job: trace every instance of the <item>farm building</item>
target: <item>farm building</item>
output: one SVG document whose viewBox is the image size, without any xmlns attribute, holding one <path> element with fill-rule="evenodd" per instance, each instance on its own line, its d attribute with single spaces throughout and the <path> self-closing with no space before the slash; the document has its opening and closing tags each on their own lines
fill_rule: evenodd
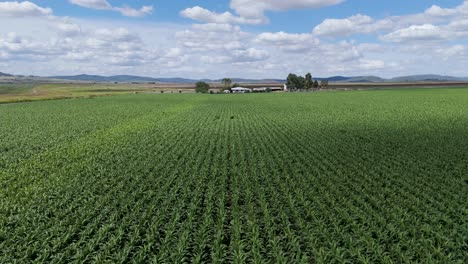
<svg viewBox="0 0 468 264">
<path fill-rule="evenodd" d="M 257 93 L 266 92 L 283 91 L 283 89 L 279 87 L 260 87 L 256 88 L 253 88 L 253 92 L 255 93 L 255 92 Z"/>
<path fill-rule="evenodd" d="M 293 85 L 284 84 L 284 89 L 282 89 L 286 92 L 296 91 L 297 90 L 295 86 Z"/>
<path fill-rule="evenodd" d="M 273 92 L 279 92 L 283 91 L 283 88 L 279 87 L 269 87 L 269 89 Z"/>
<path fill-rule="evenodd" d="M 251 93 L 252 91 L 252 89 L 241 87 L 235 87 L 237 88 L 233 88 L 231 89 L 232 93 Z"/>
<path fill-rule="evenodd" d="M 269 91 L 267 87 L 264 87 L 260 88 L 253 88 L 253 92 L 265 92 Z"/>
</svg>

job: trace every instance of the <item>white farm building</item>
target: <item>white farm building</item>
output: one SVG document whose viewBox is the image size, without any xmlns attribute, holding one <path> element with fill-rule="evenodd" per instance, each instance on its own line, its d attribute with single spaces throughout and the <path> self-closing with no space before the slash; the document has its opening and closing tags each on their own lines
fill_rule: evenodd
<svg viewBox="0 0 468 264">
<path fill-rule="evenodd" d="M 241 87 L 236 87 L 231 89 L 232 93 L 252 93 L 252 89 Z"/>
</svg>

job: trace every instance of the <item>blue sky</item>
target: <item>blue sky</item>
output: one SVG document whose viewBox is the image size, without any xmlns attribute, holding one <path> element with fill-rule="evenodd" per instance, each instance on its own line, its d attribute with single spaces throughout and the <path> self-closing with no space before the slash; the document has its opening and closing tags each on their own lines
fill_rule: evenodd
<svg viewBox="0 0 468 264">
<path fill-rule="evenodd" d="M 434 4 L 438 4 L 445 7 L 455 7 L 462 2 L 458 0 L 445 0 L 441 1 L 425 0 L 419 0 L 415 1 L 407 0 L 377 1 L 373 0 L 348 0 L 339 5 L 330 6 L 320 9 L 303 9 L 289 10 L 285 12 L 270 11 L 266 13 L 270 17 L 271 23 L 259 26 L 257 30 L 284 31 L 297 32 L 297 33 L 309 31 L 313 25 L 317 24 L 328 18 L 344 18 L 359 13 L 366 14 L 376 18 L 381 18 L 391 15 L 401 15 L 418 13 L 426 9 Z M 178 0 L 174 1 L 136 0 L 112 0 L 108 2 L 116 6 L 131 5 L 129 6 L 138 7 L 147 5 L 155 7 L 153 13 L 139 19 L 159 23 L 189 23 L 194 22 L 189 19 L 183 18 L 178 14 L 181 10 L 195 6 L 200 6 L 218 12 L 232 11 L 229 6 L 230 0 Z M 97 10 L 89 9 L 74 5 L 65 0 L 50 1 L 50 0 L 33 1 L 41 6 L 53 7 L 55 15 L 88 18 L 126 19 L 119 14 L 111 12 L 104 12 Z"/>
<path fill-rule="evenodd" d="M 290 72 L 302 73 L 311 72 L 316 76 L 349 75 L 378 75 L 384 77 L 430 73 L 460 76 L 468 76 L 464 66 L 468 64 L 468 1 L 458 0 L 431 1 L 425 0 L 394 0 L 390 1 L 358 0 L 185 0 L 166 1 L 146 0 L 31 0 L 27 1 L 0 1 L 0 71 L 21 74 L 52 75 L 59 74 L 132 74 L 161 77 L 219 78 L 223 77 L 278 78 Z M 327 63 L 317 63 L 317 58 L 326 58 Z"/>
</svg>

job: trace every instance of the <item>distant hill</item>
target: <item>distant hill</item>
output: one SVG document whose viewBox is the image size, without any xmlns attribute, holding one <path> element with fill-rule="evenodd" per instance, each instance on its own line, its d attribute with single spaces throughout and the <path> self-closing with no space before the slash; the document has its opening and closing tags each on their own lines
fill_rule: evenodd
<svg viewBox="0 0 468 264">
<path fill-rule="evenodd" d="M 327 80 L 331 82 L 336 82 L 345 81 L 351 77 L 337 76 L 332 76 L 334 77 L 324 78 L 317 78 L 320 80 Z"/>
<path fill-rule="evenodd" d="M 276 79 L 254 79 L 236 78 L 230 78 L 232 81 L 232 83 L 284 83 L 285 81 L 286 80 Z M 214 79 L 216 80 L 208 79 L 203 79 L 199 81 L 201 81 L 213 83 L 221 83 L 222 81 L 222 79 Z"/>
<path fill-rule="evenodd" d="M 418 75 L 404 76 L 387 79 L 375 76 L 359 76 L 351 77 L 337 76 L 326 78 L 315 78 L 318 80 L 327 80 L 331 82 L 346 82 L 351 83 L 355 82 L 364 83 L 378 83 L 393 82 L 397 83 L 404 82 L 408 82 L 441 81 L 450 81 L 454 82 L 461 81 L 468 81 L 468 78 L 455 77 L 449 76 L 435 75 L 429 74 L 427 75 Z"/>
<path fill-rule="evenodd" d="M 195 83 L 199 81 L 200 80 L 188 79 L 184 78 L 180 78 L 176 77 L 177 78 L 158 78 L 157 80 L 161 83 Z"/>
<path fill-rule="evenodd" d="M 13 77 L 14 75 L 4 73 L 0 72 L 0 77 Z"/>
<path fill-rule="evenodd" d="M 0 77 L 9 78 L 13 77 L 20 81 L 24 79 L 42 81 L 57 81 L 61 80 L 85 82 L 105 82 L 112 83 L 116 82 L 123 83 L 135 82 L 140 83 L 168 83 L 189 84 L 201 81 L 212 83 L 220 83 L 222 79 L 200 79 L 202 80 L 183 78 L 178 77 L 172 78 L 161 78 L 145 77 L 130 75 L 118 75 L 112 76 L 90 75 L 85 74 L 69 76 L 53 76 L 45 77 L 29 76 L 13 75 L 0 72 Z M 409 82 L 445 82 L 443 81 L 459 82 L 468 81 L 468 77 L 464 78 L 460 77 L 447 76 L 431 74 L 425 75 L 416 75 L 396 77 L 387 79 L 375 76 L 335 76 L 324 78 L 314 77 L 314 79 L 319 81 L 323 80 L 327 80 L 331 82 L 346 83 L 385 83 L 392 82 L 396 83 Z M 257 79 L 231 78 L 233 83 L 284 83 L 286 79 Z"/>
<path fill-rule="evenodd" d="M 327 80 L 330 82 L 365 82 L 363 83 L 372 82 L 385 82 L 386 80 L 382 78 L 374 76 L 355 76 L 351 77 L 337 76 L 332 76 L 334 77 L 322 78 L 314 78 L 320 81 L 321 80 Z"/>
<path fill-rule="evenodd" d="M 431 74 L 429 75 L 418 75 L 406 76 L 398 77 L 390 79 L 391 82 L 405 82 L 424 81 L 467 81 L 468 79 L 468 78 L 463 78 L 448 76 L 444 76 Z"/>
<path fill-rule="evenodd" d="M 67 80 L 80 81 L 103 82 L 158 82 L 158 79 L 147 77 L 143 77 L 128 75 L 121 75 L 111 76 L 105 77 L 107 76 L 81 74 L 83 75 L 65 76 L 50 76 L 46 78 L 55 79 Z"/>
<path fill-rule="evenodd" d="M 386 80 L 382 78 L 374 76 L 360 76 L 356 77 L 352 77 L 346 81 L 349 82 L 368 82 L 372 83 L 374 82 L 376 83 L 381 82 L 385 82 Z"/>
<path fill-rule="evenodd" d="M 81 74 L 83 75 L 65 76 L 52 76 L 46 77 L 52 79 L 56 79 L 78 81 L 103 82 L 140 82 L 171 83 L 193 83 L 201 81 L 212 83 L 219 83 L 223 80 L 219 79 L 214 80 L 210 79 L 205 79 L 199 80 L 183 78 L 178 77 L 172 78 L 158 78 L 144 77 L 128 75 L 104 76 L 95 75 L 91 75 Z M 231 78 L 233 83 L 265 83 L 280 82 L 284 82 L 283 80 L 267 79 L 263 80 L 235 78 Z"/>
</svg>

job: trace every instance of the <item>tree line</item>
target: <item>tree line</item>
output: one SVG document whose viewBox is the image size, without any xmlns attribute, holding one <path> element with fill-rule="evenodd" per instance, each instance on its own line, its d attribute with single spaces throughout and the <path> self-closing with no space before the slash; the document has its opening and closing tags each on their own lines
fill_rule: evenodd
<svg viewBox="0 0 468 264">
<path fill-rule="evenodd" d="M 314 89 L 324 89 L 328 88 L 328 80 L 321 80 L 320 83 L 316 80 L 313 80 L 311 73 L 307 73 L 304 77 L 296 75 L 297 74 L 290 73 L 286 80 L 286 85 L 289 91 L 298 91 Z M 239 86 L 237 83 L 233 84 L 231 78 L 226 78 L 222 79 L 222 86 L 220 87 L 219 92 L 222 93 L 226 90 L 230 90 L 231 89 Z M 210 84 L 201 81 L 196 83 L 196 93 L 208 93 L 210 90 Z"/>
<path fill-rule="evenodd" d="M 328 88 L 328 81 L 326 80 L 321 80 L 320 84 L 317 80 L 313 80 L 311 73 L 307 73 L 304 77 L 296 75 L 297 74 L 290 73 L 287 78 L 286 81 L 286 85 L 289 91 L 295 91 L 315 89 Z"/>
<path fill-rule="evenodd" d="M 219 92 L 222 93 L 226 90 L 230 90 L 232 88 L 239 87 L 239 84 L 235 83 L 233 85 L 232 79 L 228 78 L 223 78 L 221 84 L 222 82 L 222 86 L 219 88 Z M 196 92 L 199 93 L 208 93 L 210 89 L 210 85 L 207 83 L 201 81 L 196 83 Z"/>
</svg>

